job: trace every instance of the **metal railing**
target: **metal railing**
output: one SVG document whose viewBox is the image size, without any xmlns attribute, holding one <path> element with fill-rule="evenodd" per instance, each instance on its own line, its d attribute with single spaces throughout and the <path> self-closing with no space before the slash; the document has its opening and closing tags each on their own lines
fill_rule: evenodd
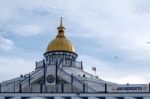
<svg viewBox="0 0 150 99">
<path fill-rule="evenodd" d="M 42 68 L 44 64 L 44 60 L 37 62 L 36 63 L 36 69 Z"/>
<path fill-rule="evenodd" d="M 63 76 L 63 78 L 66 78 L 69 79 L 71 84 L 75 86 L 77 86 L 75 87 L 79 89 L 83 92 L 88 92 L 89 91 L 94 92 L 96 91 L 85 83 L 80 80 L 73 75 L 71 75 L 65 71 L 61 68 L 60 67 L 63 67 L 64 63 L 63 65 L 63 61 L 62 63 L 61 60 L 59 64 L 55 64 L 59 66 L 56 67 L 60 70 L 57 72 L 60 72 L 60 76 Z M 61 66 L 61 65 L 62 65 L 63 66 Z M 62 73 L 63 73 L 63 74 L 62 75 Z M 65 79 L 65 80 L 66 80 L 67 79 Z"/>
<path fill-rule="evenodd" d="M 72 60 L 64 60 L 64 59 L 61 61 L 64 66 L 67 67 L 72 67 L 80 69 L 83 69 L 82 62 L 80 62 Z M 49 65 L 53 65 L 57 63 L 56 61 L 47 61 L 46 64 Z M 40 61 L 39 63 L 41 64 Z M 37 63 L 38 65 L 38 62 Z"/>
<path fill-rule="evenodd" d="M 82 62 L 75 61 L 69 60 L 62 60 L 62 62 L 63 66 L 68 67 L 74 67 L 79 69 L 83 69 Z"/>
<path fill-rule="evenodd" d="M 35 76 L 38 76 L 41 73 L 41 71 L 43 71 L 45 69 L 41 68 L 37 70 L 34 72 L 27 75 L 27 74 L 24 80 L 22 80 L 20 83 L 22 87 L 26 87 L 27 85 L 29 85 L 34 78 Z M 43 72 L 44 73 L 44 72 Z M 44 75 L 44 74 L 43 75 Z"/>
<path fill-rule="evenodd" d="M 31 84 L 30 81 L 35 77 L 42 73 L 44 76 L 44 68 L 39 69 L 34 72 L 27 75 L 25 75 L 24 80 L 23 80 L 19 83 L 15 84 L 15 83 L 10 84 L 7 86 L 0 86 L 0 92 L 3 93 L 9 92 L 12 93 L 18 93 L 16 92 L 23 93 L 43 93 L 61 93 L 74 92 L 87 93 L 92 92 L 97 93 L 127 93 L 132 92 L 132 93 L 136 92 L 143 93 L 150 93 L 150 84 L 126 84 L 122 85 L 114 84 L 101 84 L 89 85 L 86 83 L 82 81 L 75 76 L 68 73 L 61 68 L 62 67 L 67 64 L 62 63 L 65 61 L 59 61 L 61 62 L 54 65 L 56 65 L 58 70 L 57 72 L 59 76 L 60 77 L 69 83 L 67 84 L 58 84 L 54 85 L 36 84 Z M 94 89 L 98 88 L 101 90 L 96 90 Z"/>
<path fill-rule="evenodd" d="M 18 86 L 13 86 L 9 88 L 10 89 L 3 91 L 2 89 L 1 93 L 65 93 L 76 92 L 74 93 L 82 92 L 82 91 L 75 87 L 70 84 L 63 84 L 51 85 L 37 84 L 32 84 L 28 85 L 26 87 Z"/>
<path fill-rule="evenodd" d="M 57 66 L 58 70 L 58 72 L 61 72 L 61 77 L 64 76 L 62 77 L 70 83 L 69 85 L 65 84 L 61 85 L 63 86 L 64 92 L 88 92 L 90 90 L 95 90 L 93 89 L 83 82 L 78 79 L 72 75 L 69 74 L 62 69 L 61 70 L 60 65 L 63 65 L 63 62 L 60 62 L 60 64 L 55 64 L 60 66 Z M 44 74 L 44 68 L 41 68 L 37 70 L 36 71 L 25 76 L 25 79 L 20 82 L 21 83 L 16 86 L 15 85 L 13 86 L 8 86 L 7 91 L 6 88 L 4 92 L 13 92 L 17 91 L 22 92 L 32 92 L 29 90 L 33 89 L 31 90 L 33 91 L 34 88 L 36 92 L 40 92 L 38 88 L 42 89 L 41 88 L 41 85 L 39 88 L 39 84 L 32 84 L 32 87 L 30 83 L 35 77 L 41 75 L 39 74 L 43 73 L 44 76 Z M 46 86 L 46 84 L 44 88 L 46 91 L 44 92 L 52 92 L 51 88 L 54 87 L 54 86 Z M 53 91 L 56 92 L 60 92 L 60 87 L 59 89 L 58 85 L 56 85 L 58 91 L 55 91 L 56 89 Z M 71 86 L 70 88 L 66 86 Z M 40 72 L 42 71 L 43 71 L 43 72 Z M 42 86 L 44 86 L 43 84 Z M 36 89 L 35 87 L 36 85 Z M 51 87 L 49 88 L 47 87 Z M 43 90 L 43 87 L 42 88 Z"/>
<path fill-rule="evenodd" d="M 32 84 L 25 86 L 27 87 L 22 87 L 21 84 L 17 84 L 19 85 L 11 86 L 7 87 L 7 90 L 3 90 L 3 88 L 1 88 L 0 93 L 150 93 L 150 84 L 140 84 L 124 85 L 115 85 L 105 84 L 105 89 L 104 89 L 100 91 L 91 92 L 87 91 L 80 90 L 80 89 L 76 87 L 71 84 L 61 84 L 53 85 L 37 84 Z M 86 85 L 85 90 L 88 89 Z M 98 85 L 97 87 L 99 87 Z"/>
</svg>

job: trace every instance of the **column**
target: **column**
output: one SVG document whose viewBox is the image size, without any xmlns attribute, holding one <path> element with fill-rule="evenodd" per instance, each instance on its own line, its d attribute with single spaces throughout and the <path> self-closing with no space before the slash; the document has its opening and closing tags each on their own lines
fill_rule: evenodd
<svg viewBox="0 0 150 99">
<path fill-rule="evenodd" d="M 62 97 L 65 99 L 71 99 L 71 96 L 66 96 L 68 97 Z"/>
<path fill-rule="evenodd" d="M 9 97 L 5 97 L 4 99 L 12 99 L 14 97 L 7 96 Z"/>
<path fill-rule="evenodd" d="M 124 99 L 124 97 L 116 97 L 116 99 Z"/>
<path fill-rule="evenodd" d="M 27 99 L 31 97 L 29 97 L 21 97 L 21 99 Z"/>
<path fill-rule="evenodd" d="M 89 98 L 85 96 L 83 97 L 79 97 L 82 99 L 87 99 Z"/>
<path fill-rule="evenodd" d="M 44 97 L 44 99 L 54 99 L 54 97 Z"/>
<path fill-rule="evenodd" d="M 143 99 L 143 97 L 133 97 L 136 99 Z"/>
</svg>

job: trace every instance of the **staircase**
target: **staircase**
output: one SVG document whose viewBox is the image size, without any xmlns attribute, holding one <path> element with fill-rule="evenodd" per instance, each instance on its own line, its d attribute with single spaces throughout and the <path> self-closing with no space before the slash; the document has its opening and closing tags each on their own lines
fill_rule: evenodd
<svg viewBox="0 0 150 99">
<path fill-rule="evenodd" d="M 63 69 L 63 62 L 60 62 L 58 66 L 57 65 L 58 71 L 57 75 L 61 78 L 63 79 L 74 86 L 74 87 L 78 88 L 81 92 L 96 92 L 96 91 L 85 83 L 80 80 L 74 76 L 72 75 L 71 75 L 65 71 Z"/>
<path fill-rule="evenodd" d="M 71 75 L 65 71 L 63 69 L 63 65 L 64 67 L 63 62 L 64 61 L 60 61 L 59 65 L 57 62 L 56 66 L 57 65 L 58 72 L 57 70 L 57 76 L 61 78 L 71 84 L 75 87 L 77 88 L 82 92 L 95 92 L 95 90 L 90 87 L 86 84 L 75 77 L 76 76 Z M 39 70 L 38 71 L 33 73 L 31 76 L 31 83 L 44 76 L 44 68 L 43 68 Z M 49 66 L 47 67 L 45 68 L 52 68 Z"/>
<path fill-rule="evenodd" d="M 39 70 L 34 71 L 31 73 L 26 76 L 28 77 L 25 77 L 25 79 L 21 81 L 21 87 L 24 88 L 32 83 L 33 83 L 38 80 L 44 76 L 44 68 L 40 68 Z"/>
<path fill-rule="evenodd" d="M 96 92 L 96 91 L 85 83 L 81 81 L 77 78 L 75 76 L 71 75 L 65 71 L 63 69 L 63 65 L 64 67 L 62 60 L 59 64 L 55 64 L 57 65 L 57 71 L 58 69 L 57 76 L 66 81 L 72 85 L 77 89 L 81 91 L 78 92 Z M 41 69 L 36 70 L 33 72 L 27 75 L 26 76 L 24 80 L 22 80 L 20 84 L 21 84 L 21 88 L 24 89 L 32 83 L 33 84 L 37 81 L 43 77 L 44 77 L 44 68 L 39 68 Z M 49 66 L 45 68 L 50 68 L 50 66 Z"/>
</svg>

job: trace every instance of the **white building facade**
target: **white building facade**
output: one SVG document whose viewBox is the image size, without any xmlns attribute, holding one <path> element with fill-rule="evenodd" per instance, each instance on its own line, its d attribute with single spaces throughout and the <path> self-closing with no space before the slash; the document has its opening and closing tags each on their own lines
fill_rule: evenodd
<svg viewBox="0 0 150 99">
<path fill-rule="evenodd" d="M 62 18 L 61 21 L 60 26 L 56 29 L 58 29 L 58 33 L 55 39 L 49 43 L 49 44 L 45 53 L 44 54 L 44 58 L 41 62 L 36 62 L 36 68 L 34 71 L 16 78 L 6 81 L 1 82 L 0 85 L 0 99 L 25 99 L 37 97 L 41 97 L 47 99 L 150 99 L 150 84 L 118 84 L 106 81 L 103 80 L 97 77 L 90 74 L 83 70 L 83 66 L 81 62 L 76 61 L 78 54 L 76 53 L 74 48 L 72 44 L 67 38 L 65 35 L 65 28 L 62 23 Z"/>
</svg>

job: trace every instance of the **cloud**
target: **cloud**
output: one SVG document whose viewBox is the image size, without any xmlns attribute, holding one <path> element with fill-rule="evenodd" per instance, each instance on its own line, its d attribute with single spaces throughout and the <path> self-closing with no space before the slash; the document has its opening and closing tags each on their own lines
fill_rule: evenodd
<svg viewBox="0 0 150 99">
<path fill-rule="evenodd" d="M 0 64 L 1 62 L 0 69 L 1 67 L 0 72 L 0 79 L 1 77 L 0 81 L 8 80 L 19 76 L 22 74 L 27 74 L 32 71 L 33 71 L 35 67 L 34 67 L 35 65 L 33 60 L 25 59 L 18 57 L 0 57 Z"/>
<path fill-rule="evenodd" d="M 74 1 L 66 0 L 61 1 L 59 0 L 52 1 L 54 0 L 22 0 L 21 2 L 18 0 L 10 1 L 4 0 L 0 0 L 0 14 L 1 12 L 0 21 L 0 30 L 11 32 L 5 34 L 9 35 L 10 33 L 18 36 L 26 37 L 44 34 L 45 35 L 49 32 L 51 33 L 56 32 L 57 22 L 58 17 L 63 16 L 65 21 L 66 30 L 67 34 L 77 41 L 74 42 L 80 42 L 81 41 L 79 52 L 82 50 L 81 57 L 80 59 L 85 63 L 87 71 L 91 72 L 91 66 L 95 65 L 98 66 L 98 70 L 103 72 L 99 73 L 101 77 L 122 83 L 121 80 L 125 82 L 130 81 L 130 79 L 141 80 L 141 82 L 148 82 L 147 80 L 142 80 L 140 74 L 145 78 L 143 79 L 148 79 L 149 77 L 148 71 L 150 63 L 149 61 L 150 55 L 150 47 L 148 43 L 150 39 L 150 32 L 149 28 L 150 24 L 150 8 L 149 6 L 150 2 L 147 0 L 139 1 L 141 0 L 96 0 L 92 2 L 89 0 L 84 1 L 78 0 Z M 13 48 L 15 42 L 7 38 L 0 36 L 0 48 L 4 50 Z M 120 57 L 116 60 L 114 60 L 114 55 Z M 110 72 L 113 72 L 113 74 L 109 75 Z M 141 73 L 137 72 L 141 70 Z M 96 55 L 92 57 L 92 55 Z"/>
<path fill-rule="evenodd" d="M 14 10 L 15 12 L 15 7 L 12 6 L 13 2 L 9 2 L 6 0 L 0 0 L 0 11 L 1 15 L 0 18 L 0 22 L 3 23 L 10 21 L 11 17 L 13 17 L 15 15 Z"/>
<path fill-rule="evenodd" d="M 13 41 L 0 35 L 0 49 L 7 51 L 13 49 L 15 46 Z"/>
<path fill-rule="evenodd" d="M 42 34 L 44 34 L 46 30 L 47 31 L 50 25 L 48 24 L 53 23 L 53 20 L 49 20 L 52 15 L 50 12 L 48 12 L 44 6 L 38 7 L 40 6 L 38 2 L 33 0 L 32 2 L 24 1 L 24 0 L 21 2 L 17 0 L 14 1 L 14 2 L 2 0 L 0 2 L 0 14 L 1 12 L 0 21 L 0 30 L 7 31 L 8 31 L 14 34 L 14 35 L 26 37 L 27 36 L 32 36 Z M 38 4 L 39 6 L 36 5 Z M 43 2 L 42 0 L 41 2 Z"/>
<path fill-rule="evenodd" d="M 16 34 L 20 36 L 25 36 L 23 37 L 30 36 L 41 34 L 42 30 L 43 31 L 41 27 L 34 25 L 17 25 L 13 27 L 12 26 L 10 30 Z"/>
<path fill-rule="evenodd" d="M 115 82 L 119 82 L 121 84 L 126 84 L 127 83 L 132 84 L 136 84 L 147 83 L 148 85 L 148 81 L 142 77 L 138 76 L 127 76 L 122 78 L 116 79 L 115 78 Z"/>
<path fill-rule="evenodd" d="M 132 63 L 132 66 L 131 63 L 122 61 L 119 61 L 115 59 L 111 59 L 113 60 L 111 62 L 102 60 L 103 59 L 98 59 L 94 57 L 87 55 L 80 55 L 78 59 L 83 61 L 83 66 L 84 70 L 94 75 L 96 74 L 94 73 L 96 72 L 92 71 L 92 67 L 96 67 L 97 71 L 96 71 L 98 76 L 102 79 L 108 81 L 110 81 L 116 83 L 124 84 L 129 83 L 136 84 L 145 83 L 149 83 L 149 80 L 148 79 L 150 78 L 149 71 L 144 69 L 143 68 L 143 67 L 137 65 L 139 65 L 138 63 L 136 64 Z M 146 66 L 145 67 L 146 69 Z"/>
</svg>

